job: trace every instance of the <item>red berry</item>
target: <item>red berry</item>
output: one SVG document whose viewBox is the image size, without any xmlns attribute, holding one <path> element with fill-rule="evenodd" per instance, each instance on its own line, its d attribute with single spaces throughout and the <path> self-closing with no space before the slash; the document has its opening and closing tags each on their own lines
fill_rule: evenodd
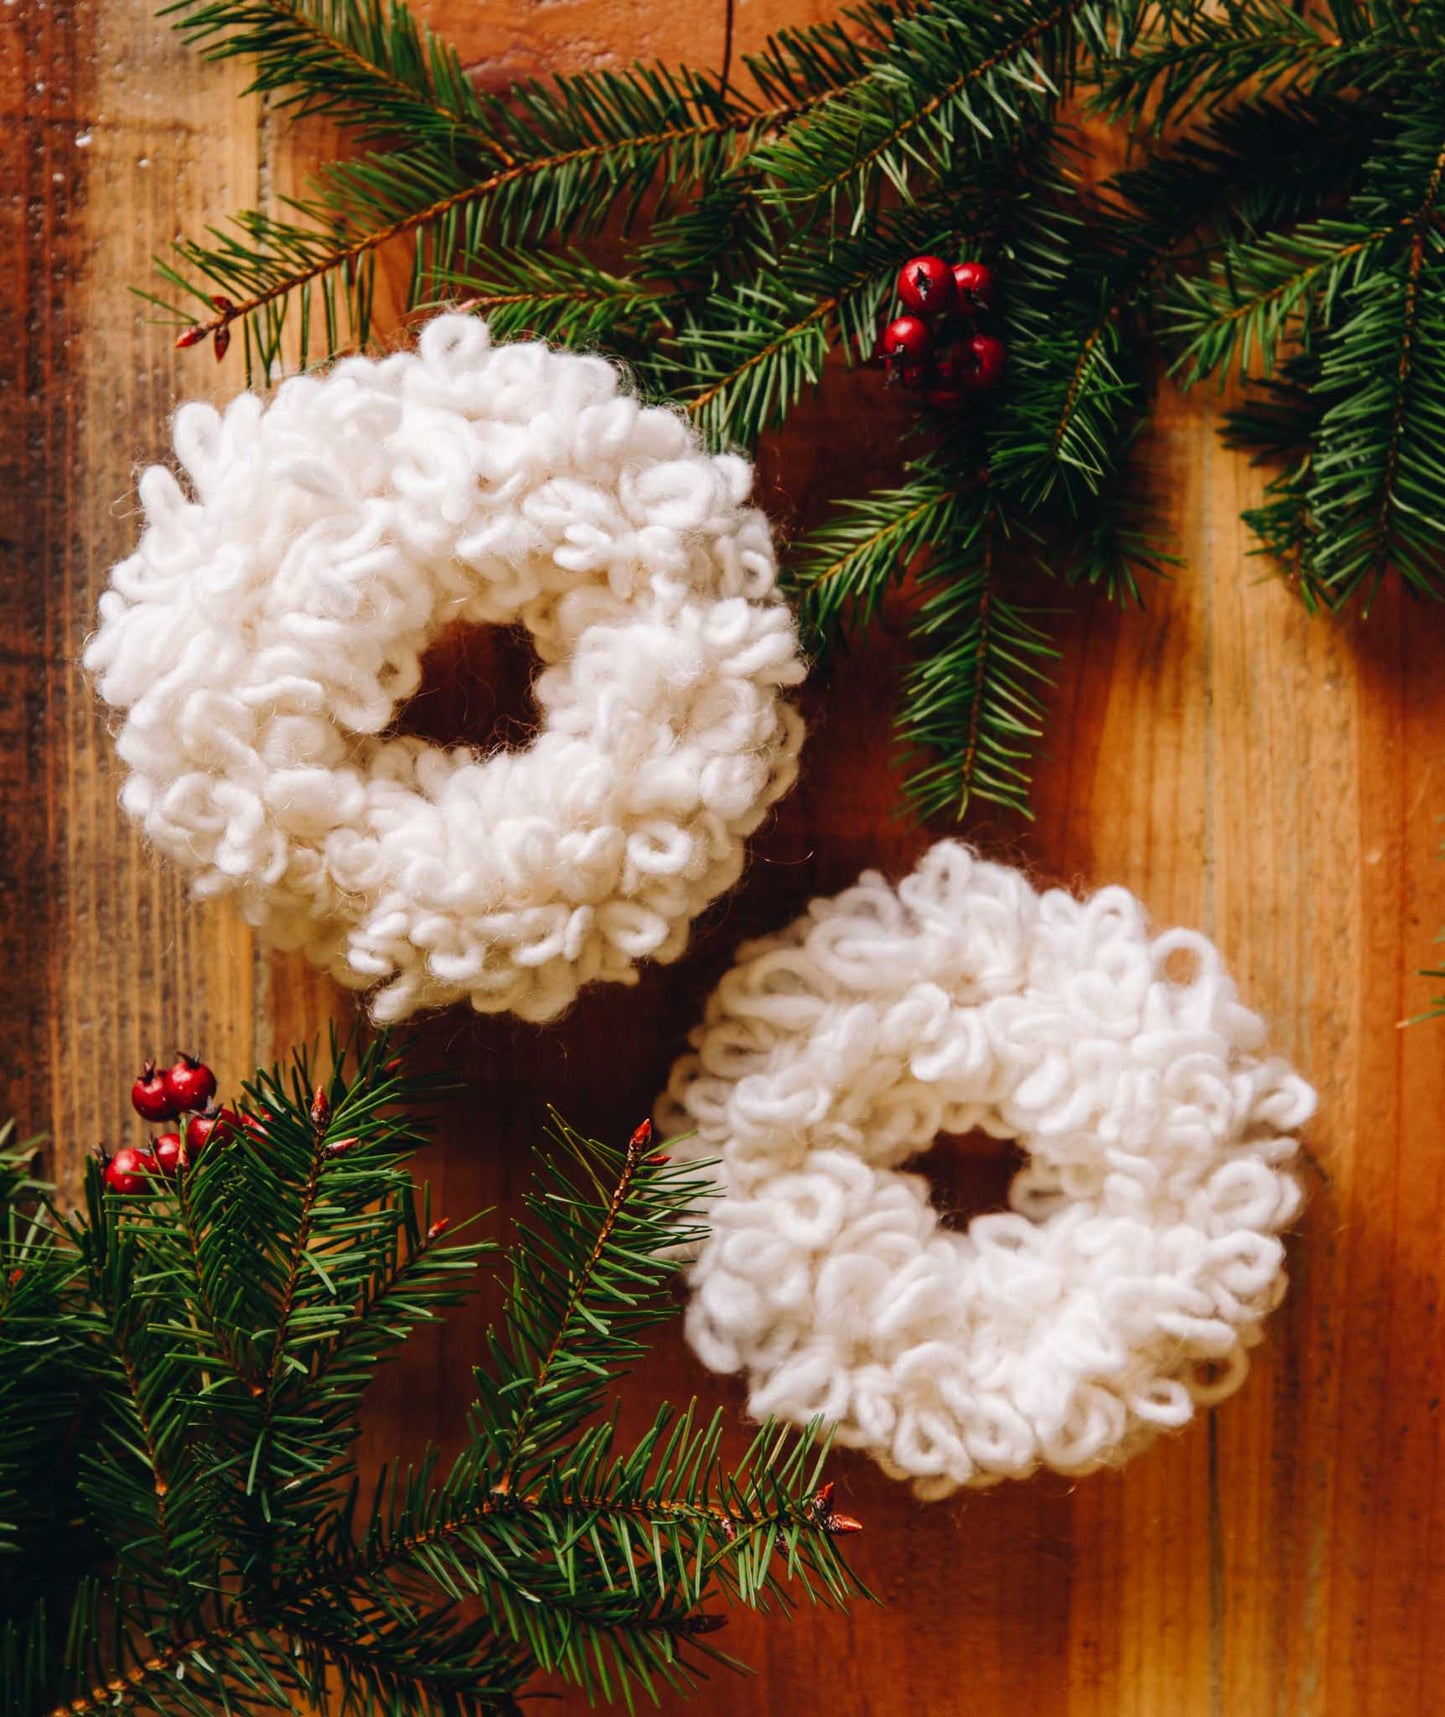
<svg viewBox="0 0 1445 1717">
<path fill-rule="evenodd" d="M 967 310 L 986 309 L 991 305 L 994 286 L 993 272 L 985 265 L 975 261 L 965 261 L 953 265 L 952 274 L 959 305 Z"/>
<path fill-rule="evenodd" d="M 132 1104 L 141 1117 L 149 1121 L 157 1122 L 175 1118 L 179 1110 L 168 1088 L 165 1078 L 156 1068 L 154 1061 L 147 1059 L 142 1073 L 133 1084 L 131 1092 Z"/>
<path fill-rule="evenodd" d="M 201 1110 L 217 1090 L 217 1081 L 211 1070 L 193 1057 L 181 1054 L 165 1075 L 166 1090 L 173 1103 L 181 1110 Z"/>
<path fill-rule="evenodd" d="M 180 1134 L 169 1131 L 153 1140 L 152 1149 L 156 1167 L 163 1176 L 175 1177 L 185 1165 L 185 1151 Z"/>
<path fill-rule="evenodd" d="M 953 270 L 940 258 L 929 254 L 912 258 L 904 264 L 898 277 L 898 294 L 905 307 L 917 313 L 933 315 L 948 311 L 954 305 L 955 289 Z"/>
<path fill-rule="evenodd" d="M 885 329 L 882 340 L 882 347 L 885 357 L 891 361 L 907 361 L 915 364 L 923 362 L 930 356 L 932 348 L 932 336 L 927 324 L 917 316 L 905 315 L 896 319 Z"/>
<path fill-rule="evenodd" d="M 185 1135 L 188 1156 L 192 1162 L 214 1141 L 218 1145 L 224 1144 L 242 1125 L 240 1118 L 231 1108 L 216 1108 L 212 1103 L 205 1112 L 193 1115 L 188 1122 Z"/>
<path fill-rule="evenodd" d="M 129 1195 L 148 1190 L 152 1176 L 156 1171 L 156 1161 L 149 1151 L 132 1147 L 122 1147 L 111 1157 L 104 1170 L 104 1181 L 109 1190 L 122 1195 Z"/>
<path fill-rule="evenodd" d="M 965 385 L 977 389 L 987 389 L 996 385 L 1003 375 L 1007 361 L 1007 352 L 1003 342 L 988 334 L 976 334 L 964 343 L 956 372 Z"/>
</svg>

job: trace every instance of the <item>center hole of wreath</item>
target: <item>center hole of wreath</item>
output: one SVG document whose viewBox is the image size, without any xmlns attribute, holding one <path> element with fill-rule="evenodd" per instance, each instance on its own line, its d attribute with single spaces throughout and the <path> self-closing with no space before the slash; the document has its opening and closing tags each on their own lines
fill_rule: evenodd
<svg viewBox="0 0 1445 1717">
<path fill-rule="evenodd" d="M 964 1135 L 940 1135 L 927 1150 L 909 1161 L 908 1168 L 927 1177 L 932 1188 L 932 1202 L 943 1227 L 963 1232 L 976 1215 L 1006 1210 L 1009 1184 L 1026 1159 L 1026 1152 L 1014 1141 L 995 1138 L 978 1129 Z"/>
<path fill-rule="evenodd" d="M 397 714 L 396 732 L 447 746 L 467 745 L 483 753 L 526 746 L 535 732 L 539 717 L 530 687 L 541 666 L 525 627 L 457 625 L 446 629 L 433 641 L 422 659 L 422 686 Z"/>
</svg>

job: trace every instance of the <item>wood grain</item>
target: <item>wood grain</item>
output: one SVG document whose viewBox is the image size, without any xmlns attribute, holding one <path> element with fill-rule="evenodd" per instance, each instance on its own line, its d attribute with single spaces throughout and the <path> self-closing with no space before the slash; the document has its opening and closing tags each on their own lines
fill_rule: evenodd
<svg viewBox="0 0 1445 1717">
<path fill-rule="evenodd" d="M 1445 1026 L 1397 1027 L 1430 993 L 1415 975 L 1445 914 L 1445 870 L 1435 858 L 1445 800 L 1445 617 L 1389 593 L 1366 625 L 1313 620 L 1256 559 L 1238 517 L 1257 480 L 1215 441 L 1209 400 L 1166 395 L 1149 453 L 1187 564 L 1137 612 L 1082 601 L 1059 619 L 1064 648 L 1034 823 L 980 816 L 970 837 L 1048 879 L 1134 887 L 1161 921 L 1190 921 L 1216 937 L 1279 1041 L 1321 1086 L 1308 1211 L 1292 1249 L 1293 1291 L 1244 1391 L 1211 1419 L 1111 1476 L 1007 1485 L 945 1506 L 920 1507 L 859 1459 L 836 1462 L 847 1508 L 866 1522 L 856 1561 L 884 1605 L 771 1625 L 739 1618 L 724 1638 L 759 1674 L 709 1685 L 694 1710 L 993 1717 L 1412 1717 L 1445 1709 L 1445 1492 L 1441 1427 Z M 225 909 L 191 907 L 120 822 L 109 743 L 75 663 L 107 565 L 133 539 L 132 464 L 158 452 L 176 390 L 229 392 L 236 361 L 178 360 L 126 289 L 175 233 L 296 184 L 316 136 L 286 134 L 224 69 L 200 66 L 136 0 L 16 6 L 0 48 L 4 167 L 0 424 L 0 934 L 9 977 L 0 1004 L 0 1100 L 28 1123 L 54 1130 L 54 1165 L 67 1180 L 98 1136 L 117 1136 L 128 1077 L 144 1048 L 203 1047 L 230 1081 L 346 1007 L 332 987 L 294 962 L 262 956 Z M 563 1024 L 541 1029 L 448 1013 L 425 1028 L 422 1054 L 464 1073 L 468 1089 L 425 1167 L 446 1210 L 515 1206 L 547 1104 L 617 1137 L 645 1111 L 704 995 L 744 934 L 782 925 L 815 890 L 836 890 L 870 863 L 897 872 L 929 839 L 900 819 L 886 721 L 903 643 L 895 634 L 808 697 L 812 725 L 803 782 L 762 836 L 742 888 L 708 917 L 688 958 L 629 991 L 589 995 Z M 720 53 L 724 8 L 594 0 L 476 5 L 437 0 L 427 9 L 485 83 L 562 66 Z M 865 377 L 838 377 L 763 460 L 767 499 L 783 521 L 812 516 L 838 481 L 888 480 L 899 421 Z M 376 1388 L 367 1414 L 367 1459 L 457 1437 L 486 1306 L 479 1305 L 413 1350 Z M 526 656 L 490 635 L 441 648 L 409 721 L 421 732 L 486 734 L 526 721 Z M 742 1439 L 737 1389 L 701 1374 L 673 1331 L 623 1403 L 635 1424 L 661 1392 L 727 1405 Z M 967 1207 L 997 1199 L 1004 1162 L 939 1164 L 942 1200 Z M 739 1 L 739 48 L 780 22 L 827 14 L 826 0 Z"/>
</svg>

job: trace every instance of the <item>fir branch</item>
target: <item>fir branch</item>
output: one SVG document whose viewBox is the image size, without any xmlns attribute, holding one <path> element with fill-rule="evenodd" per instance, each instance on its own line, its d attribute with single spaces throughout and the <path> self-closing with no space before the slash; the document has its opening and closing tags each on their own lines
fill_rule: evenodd
<svg viewBox="0 0 1445 1717">
<path fill-rule="evenodd" d="M 184 38 L 201 48 L 208 60 L 250 59 L 254 76 L 245 93 L 275 95 L 279 107 L 297 116 L 323 115 L 372 142 L 401 137 L 456 152 L 470 151 L 503 167 L 516 163 L 491 131 L 488 103 L 479 98 L 455 51 L 403 7 L 388 0 L 174 0 L 160 11 Z"/>
<path fill-rule="evenodd" d="M 1438 499 L 1444 463 L 1436 440 L 1445 416 L 1445 239 L 1439 221 L 1445 147 L 1433 101 L 1417 104 L 1370 168 L 1358 201 L 1365 216 L 1397 207 L 1401 184 L 1415 183 L 1417 199 L 1402 217 L 1409 244 L 1391 265 L 1349 290 L 1340 322 L 1320 344 L 1319 393 L 1328 402 L 1321 418 L 1307 501 L 1320 539 L 1312 560 L 1312 578 L 1333 604 L 1359 592 L 1367 605 L 1391 564 L 1423 595 L 1445 595 L 1440 568 L 1445 532 L 1438 520 Z"/>
<path fill-rule="evenodd" d="M 832 208 L 845 193 L 854 202 L 849 229 L 859 230 L 876 184 L 886 184 L 906 200 L 914 176 L 938 156 L 995 149 L 998 136 L 1019 133 L 1027 117 L 1046 111 L 1072 84 L 1075 55 L 1084 45 L 1097 49 L 1106 32 L 1102 11 L 1090 0 L 1056 0 L 1042 13 L 1026 0 L 998 9 L 970 0 L 939 0 L 895 24 L 893 37 L 868 78 L 792 124 L 755 154 L 755 162 L 778 202 Z"/>
<path fill-rule="evenodd" d="M 1164 310 L 1169 330 L 1183 346 L 1175 364 L 1186 385 L 1235 367 L 1242 374 L 1272 375 L 1285 342 L 1298 338 L 1311 318 L 1332 321 L 1339 297 L 1372 272 L 1393 235 L 1392 228 L 1369 229 L 1348 221 L 1323 221 L 1253 244 L 1238 245 L 1206 278 L 1182 280 L 1172 303 Z"/>
<path fill-rule="evenodd" d="M 300 359 L 367 344 L 377 253 L 392 243 L 411 258 L 410 305 L 465 291 L 501 336 L 526 334 L 621 355 L 647 395 L 677 399 L 710 442 L 750 449 L 825 381 L 837 358 L 870 359 L 906 255 L 970 251 L 997 271 L 998 297 L 983 326 L 1006 337 L 1010 374 L 990 399 L 969 394 L 966 364 L 924 387 L 919 426 L 957 481 L 935 482 L 916 461 L 899 485 L 842 505 L 788 573 L 818 645 L 872 624 L 884 592 L 931 550 L 898 725 L 919 766 L 916 806 L 956 816 L 975 798 L 1020 804 L 1043 713 L 1037 690 L 1051 651 L 1039 619 L 1007 596 L 1014 566 L 1037 555 L 1063 581 L 1130 598 L 1173 562 L 1135 450 L 1148 419 L 1156 341 L 1186 382 L 1238 371 L 1246 394 L 1226 433 L 1278 468 L 1249 523 L 1312 605 L 1373 591 L 1390 564 L 1421 591 L 1439 589 L 1444 548 L 1430 501 L 1445 470 L 1445 363 L 1438 199 L 1429 189 L 1445 70 L 1438 0 L 1335 0 L 1323 11 L 1258 0 L 1217 8 L 1192 0 L 1004 0 L 870 0 L 839 22 L 780 32 L 754 60 L 752 99 L 711 73 L 644 67 L 520 84 L 503 98 L 470 88 L 455 55 L 391 0 L 182 0 L 178 14 L 210 50 L 248 57 L 260 86 L 346 123 L 372 151 L 322 168 L 303 203 L 183 247 L 170 284 L 204 304 L 184 343 L 244 330 L 249 364 L 269 376 L 293 313 L 301 324 Z M 1100 187 L 1079 165 L 1068 116 L 1078 101 L 1130 125 L 1135 146 L 1127 168 Z M 987 471 L 991 547 L 981 560 L 976 474 Z"/>
<path fill-rule="evenodd" d="M 926 458 L 911 463 L 904 486 L 840 502 L 829 520 L 798 541 L 784 571 L 787 581 L 800 600 L 800 613 L 806 635 L 816 648 L 826 649 L 844 639 L 848 627 L 865 628 L 875 620 L 886 593 L 901 584 L 916 556 L 932 543 L 950 540 L 959 498 L 950 475 L 937 460 Z"/>
<path fill-rule="evenodd" d="M 116 1708 L 123 1701 L 130 1701 L 156 1683 L 175 1679 L 177 1669 L 189 1661 L 201 1659 L 245 1630 L 242 1626 L 216 1629 L 180 1640 L 173 1641 L 144 1659 L 54 1706 L 46 1717 L 91 1717 L 97 1713 Z"/>
<path fill-rule="evenodd" d="M 465 267 L 453 273 L 437 268 L 435 280 L 465 296 L 468 308 L 485 317 L 494 339 L 525 337 L 546 339 L 563 346 L 589 348 L 603 342 L 615 350 L 644 357 L 656 336 L 669 328 L 676 299 L 663 287 L 605 270 L 574 249 L 562 254 L 495 250 L 483 247 L 467 253 Z"/>
<path fill-rule="evenodd" d="M 1042 732 L 1043 714 L 1037 687 L 1047 680 L 1047 662 L 1058 656 L 1034 614 L 1005 598 L 1000 555 L 1006 524 L 991 496 L 978 491 L 965 524 L 919 580 L 925 597 L 913 627 L 919 657 L 908 673 L 898 724 L 906 764 L 913 764 L 906 789 L 920 816 L 961 816 L 973 798 L 981 797 L 1027 814 L 1030 750 Z"/>
<path fill-rule="evenodd" d="M 512 1288 L 461 1455 L 443 1477 L 434 1456 L 380 1486 L 369 1514 L 360 1509 L 352 1452 L 360 1394 L 379 1359 L 417 1324 L 453 1300 L 484 1248 L 457 1244 L 411 1184 L 404 1161 L 423 1133 L 398 1102 L 425 1090 L 402 1076 L 384 1041 L 316 1084 L 307 1056 L 248 1085 L 242 1127 L 216 1133 L 180 1183 L 137 1193 L 106 1193 L 93 1166 L 86 1212 L 54 1228 L 45 1249 L 67 1257 L 66 1297 L 51 1311 L 100 1388 L 78 1457 L 88 1518 L 106 1534 L 70 1583 L 65 1649 L 35 1589 L 0 1616 L 0 1712 L 82 1717 L 118 1706 L 168 1717 L 312 1707 L 454 1717 L 515 1709 L 515 1695 L 538 1670 L 555 1671 L 598 1698 L 688 1687 L 714 1621 L 702 1606 L 716 1598 L 787 1610 L 796 1595 L 839 1603 L 858 1590 L 832 1543 L 853 1528 L 817 1487 L 824 1442 L 812 1433 L 764 1433 L 740 1465 L 723 1466 L 720 1422 L 660 1407 L 650 1431 L 627 1447 L 600 1408 L 648 1327 L 671 1311 L 668 1283 L 708 1182 L 651 1154 L 645 1128 L 619 1153 L 558 1127 L 565 1173 L 554 1165 L 529 1203 L 533 1221 L 512 1252 Z M 15 1414 L 0 1440 L 33 1457 L 50 1424 L 32 1386 L 7 1398 Z M 0 1314 L 0 1393 L 7 1380 L 9 1319 Z M 217 1266 L 224 1259 L 245 1282 L 230 1290 Z M 234 1369 L 214 1364 L 222 1346 L 237 1356 Z"/>
</svg>

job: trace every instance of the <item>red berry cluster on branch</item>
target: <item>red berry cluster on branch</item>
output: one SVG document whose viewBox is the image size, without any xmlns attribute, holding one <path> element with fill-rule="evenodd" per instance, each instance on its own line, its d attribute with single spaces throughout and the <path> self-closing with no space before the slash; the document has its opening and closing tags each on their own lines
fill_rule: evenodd
<svg viewBox="0 0 1445 1717">
<path fill-rule="evenodd" d="M 930 404 L 949 409 L 958 408 L 968 393 L 989 390 L 1002 378 L 1007 356 L 1003 342 L 978 326 L 979 317 L 991 308 L 994 289 L 993 272 L 981 262 L 969 260 L 950 265 L 937 256 L 923 255 L 909 259 L 900 271 L 896 288 L 905 312 L 890 323 L 880 339 L 879 354 L 890 370 L 890 380 L 900 381 L 904 387 L 922 391 Z"/>
<path fill-rule="evenodd" d="M 155 1123 L 185 1120 L 184 1128 L 165 1131 L 144 1147 L 124 1146 L 104 1160 L 104 1180 L 108 1189 L 124 1196 L 147 1191 L 156 1178 L 175 1178 L 193 1165 L 210 1143 L 220 1143 L 242 1127 L 241 1117 L 233 1110 L 216 1105 L 217 1080 L 211 1069 L 195 1058 L 181 1053 L 171 1067 L 163 1072 L 149 1059 L 131 1089 L 131 1103 L 142 1119 Z"/>
</svg>

